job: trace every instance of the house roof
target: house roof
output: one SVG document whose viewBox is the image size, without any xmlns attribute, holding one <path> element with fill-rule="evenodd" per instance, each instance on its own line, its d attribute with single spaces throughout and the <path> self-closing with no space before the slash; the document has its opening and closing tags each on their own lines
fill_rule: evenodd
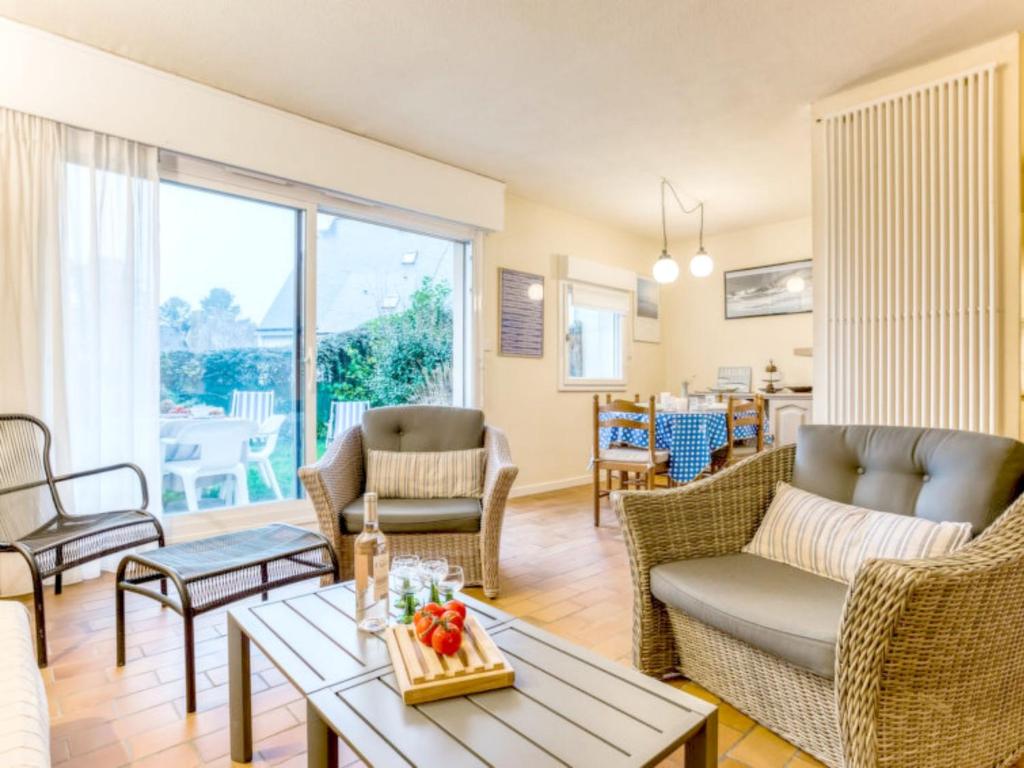
<svg viewBox="0 0 1024 768">
<path fill-rule="evenodd" d="M 397 311 L 406 307 L 413 292 L 428 278 L 451 283 L 456 244 L 451 241 L 341 217 L 321 215 L 321 222 L 329 221 L 329 225 L 319 232 L 317 247 L 317 334 L 336 333 L 349 330 L 388 311 Z M 257 330 L 263 334 L 292 329 L 295 323 L 295 283 L 294 273 L 283 283 Z M 415 261 L 410 264 L 403 263 L 403 254 L 416 253 Z"/>
</svg>

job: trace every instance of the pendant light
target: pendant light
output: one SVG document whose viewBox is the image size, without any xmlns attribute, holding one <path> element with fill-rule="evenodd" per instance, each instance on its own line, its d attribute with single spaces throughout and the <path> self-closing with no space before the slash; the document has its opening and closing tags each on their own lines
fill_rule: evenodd
<svg viewBox="0 0 1024 768">
<path fill-rule="evenodd" d="M 665 284 L 672 283 L 678 278 L 679 267 L 667 250 L 667 239 L 665 193 L 666 187 L 671 191 L 681 210 L 687 215 L 698 211 L 700 215 L 699 238 L 699 248 L 689 264 L 690 273 L 696 277 L 706 277 L 713 271 L 714 263 L 711 257 L 706 251 L 703 244 L 703 221 L 704 205 L 701 201 L 691 208 L 687 208 L 682 202 L 673 186 L 667 179 L 663 178 L 661 185 L 661 206 L 663 237 L 663 249 L 652 270 L 653 277 L 658 283 Z"/>
</svg>

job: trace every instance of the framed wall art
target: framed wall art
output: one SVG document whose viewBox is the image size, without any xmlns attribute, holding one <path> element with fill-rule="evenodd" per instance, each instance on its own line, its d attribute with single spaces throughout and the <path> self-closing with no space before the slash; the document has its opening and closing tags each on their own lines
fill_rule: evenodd
<svg viewBox="0 0 1024 768">
<path fill-rule="evenodd" d="M 634 341 L 656 343 L 660 342 L 660 295 L 658 283 L 652 279 L 637 275 L 634 297 L 633 326 Z"/>
<path fill-rule="evenodd" d="M 733 319 L 804 313 L 812 312 L 813 306 L 812 274 L 812 260 L 803 260 L 724 272 L 725 319 Z"/>
<path fill-rule="evenodd" d="M 498 268 L 499 287 L 499 355 L 506 356 L 537 358 L 543 357 L 544 319 L 544 276 L 505 268 Z"/>
</svg>

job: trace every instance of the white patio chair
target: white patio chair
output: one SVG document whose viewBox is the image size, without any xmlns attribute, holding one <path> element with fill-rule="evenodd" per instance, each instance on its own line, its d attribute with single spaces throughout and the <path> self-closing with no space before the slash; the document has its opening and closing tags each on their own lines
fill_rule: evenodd
<svg viewBox="0 0 1024 768">
<path fill-rule="evenodd" d="M 233 390 L 229 415 L 234 418 L 247 419 L 260 426 L 267 420 L 274 415 L 275 395 L 273 390 L 259 391 Z"/>
<path fill-rule="evenodd" d="M 351 427 L 361 423 L 363 413 L 369 409 L 370 405 L 369 401 L 332 401 L 327 432 L 327 443 L 329 444 Z"/>
<path fill-rule="evenodd" d="M 248 462 L 255 465 L 263 480 L 272 490 L 276 499 L 282 499 L 283 495 L 271 463 L 270 458 L 274 451 L 277 443 L 280 431 L 286 419 L 285 415 L 276 414 L 262 422 L 258 432 L 251 442 L 248 454 Z"/>
<path fill-rule="evenodd" d="M 177 476 L 182 482 L 188 511 L 198 511 L 198 493 L 197 484 L 200 479 L 211 477 L 224 477 L 233 479 L 233 504 L 244 505 L 249 502 L 247 475 L 248 442 L 256 433 L 256 425 L 251 421 L 243 419 L 220 419 L 192 423 L 182 429 L 175 440 L 180 445 L 197 445 L 199 450 L 197 458 L 163 462 L 163 473 Z"/>
</svg>

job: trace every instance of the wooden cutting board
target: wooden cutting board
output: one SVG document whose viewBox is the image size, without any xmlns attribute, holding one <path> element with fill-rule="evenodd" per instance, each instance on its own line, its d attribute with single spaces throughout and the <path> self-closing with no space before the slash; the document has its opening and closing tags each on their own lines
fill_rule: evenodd
<svg viewBox="0 0 1024 768">
<path fill-rule="evenodd" d="M 394 624 L 387 627 L 384 634 L 396 678 L 406 704 L 416 704 L 511 686 L 514 681 L 514 671 L 488 634 L 473 616 L 468 616 L 465 623 L 462 645 L 456 656 L 444 656 L 417 641 L 413 625 Z"/>
</svg>

